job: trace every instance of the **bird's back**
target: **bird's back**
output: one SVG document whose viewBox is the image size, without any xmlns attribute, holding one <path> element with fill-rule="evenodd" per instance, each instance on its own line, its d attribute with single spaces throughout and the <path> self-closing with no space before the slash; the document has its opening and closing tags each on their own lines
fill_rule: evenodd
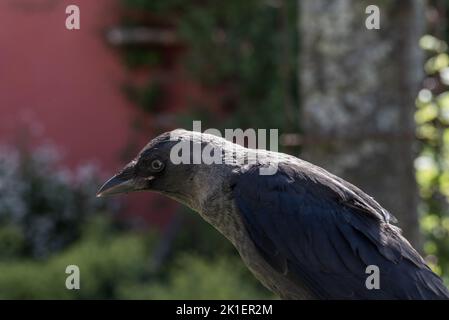
<svg viewBox="0 0 449 320">
<path fill-rule="evenodd" d="M 389 222 L 395 219 L 374 200 L 356 187 L 318 167 L 295 158 L 297 160 L 279 161 L 277 174 L 271 175 L 259 175 L 260 164 L 250 165 L 237 174 L 232 184 L 234 200 L 248 234 L 259 254 L 275 272 L 300 288 L 304 287 L 310 292 L 310 296 L 321 299 L 448 299 L 449 293 L 439 277 L 432 272 L 421 257 L 401 234 L 399 229 Z M 379 271 L 380 288 L 369 289 L 366 284 L 368 266 L 378 267 Z M 286 294 L 282 294 L 282 284 L 280 284 L 279 293 L 287 299 L 292 289 L 286 287 Z"/>
</svg>

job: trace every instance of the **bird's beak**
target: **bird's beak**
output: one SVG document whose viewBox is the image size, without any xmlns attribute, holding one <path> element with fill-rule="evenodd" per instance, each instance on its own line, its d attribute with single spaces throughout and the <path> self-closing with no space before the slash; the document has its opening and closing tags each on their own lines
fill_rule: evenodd
<svg viewBox="0 0 449 320">
<path fill-rule="evenodd" d="M 119 174 L 114 176 L 104 183 L 102 187 L 98 191 L 96 195 L 97 197 L 101 197 L 106 196 L 130 192 L 135 191 L 136 187 L 134 179 L 126 179 Z"/>
</svg>

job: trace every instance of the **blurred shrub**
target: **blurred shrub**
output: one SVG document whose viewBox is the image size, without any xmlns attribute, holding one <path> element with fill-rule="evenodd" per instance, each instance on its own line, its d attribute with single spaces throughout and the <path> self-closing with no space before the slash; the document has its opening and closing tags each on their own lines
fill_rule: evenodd
<svg viewBox="0 0 449 320">
<path fill-rule="evenodd" d="M 46 257 L 51 253 L 60 250 L 79 237 L 82 225 L 87 217 L 101 210 L 106 210 L 105 203 L 94 197 L 99 182 L 95 181 L 96 174 L 94 168 L 89 166 L 82 167 L 73 174 L 66 170 L 58 168 L 58 157 L 56 151 L 50 147 L 41 148 L 32 153 L 23 152 L 3 147 L 0 150 L 0 250 L 0 259 L 10 258 L 14 255 L 30 255 L 34 257 Z"/>
<path fill-rule="evenodd" d="M 425 65 L 427 76 L 424 82 L 424 86 L 417 97 L 415 119 L 417 126 L 417 136 L 421 143 L 421 151 L 415 162 L 417 180 L 420 190 L 422 201 L 420 208 L 422 216 L 421 227 L 425 236 L 424 250 L 427 255 L 426 259 L 435 271 L 443 276 L 444 280 L 449 284 L 449 169 L 449 78 L 448 47 L 446 43 L 429 35 L 425 35 L 420 42 L 421 47 L 427 51 L 429 57 Z"/>
<path fill-rule="evenodd" d="M 134 232 L 115 229 L 109 219 L 97 217 L 84 225 L 84 232 L 79 240 L 64 251 L 45 260 L 34 260 L 29 258 L 0 263 L 0 299 L 260 299 L 274 298 L 272 294 L 261 286 L 246 269 L 238 257 L 226 254 L 212 258 L 205 256 L 177 252 L 175 256 L 165 264 L 157 273 L 150 269 L 150 256 L 157 239 Z M 80 290 L 67 290 L 65 286 L 65 268 L 73 264 L 80 268 Z"/>
<path fill-rule="evenodd" d="M 157 283 L 149 287 L 149 297 L 152 299 L 171 299 L 175 297 L 178 299 L 264 299 L 275 298 L 270 292 L 261 288 L 256 282 L 248 281 L 248 276 L 250 276 L 239 258 L 226 255 L 212 259 L 205 259 L 203 256 L 183 254 L 178 257 L 175 262 L 170 271 L 169 278 L 165 283 Z"/>
<path fill-rule="evenodd" d="M 0 262 L 0 299 L 67 299 L 71 298 L 84 299 L 98 299 L 119 298 L 116 291 L 125 283 L 135 283 L 141 281 L 140 277 L 144 274 L 147 263 L 146 243 L 142 235 L 112 231 L 110 223 L 106 220 L 97 218 L 84 225 L 86 231 L 82 238 L 60 254 L 55 255 L 46 260 L 21 259 L 10 262 Z M 80 290 L 69 290 L 64 286 L 67 275 L 65 271 L 67 266 L 73 264 L 80 268 Z"/>
</svg>

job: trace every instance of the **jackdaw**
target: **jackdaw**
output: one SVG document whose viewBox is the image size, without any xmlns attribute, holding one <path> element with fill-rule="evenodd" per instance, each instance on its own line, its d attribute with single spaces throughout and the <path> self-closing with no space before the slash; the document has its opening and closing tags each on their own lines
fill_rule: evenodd
<svg viewBox="0 0 449 320">
<path fill-rule="evenodd" d="M 449 293 L 440 278 L 432 272 L 420 255 L 401 234 L 400 229 L 392 224 L 396 219 L 373 199 L 355 186 L 317 166 L 290 155 L 263 150 L 245 148 L 217 136 L 178 129 L 158 136 L 146 145 L 137 157 L 101 187 L 97 195 L 101 196 L 138 191 L 152 191 L 160 193 L 187 205 L 225 236 L 236 248 L 245 264 L 263 285 L 284 299 L 449 299 Z M 184 146 L 190 151 L 183 161 L 179 161 Z M 215 161 L 201 161 L 201 156 L 208 155 Z M 366 270 L 370 270 L 377 279 L 369 279 L 370 275 Z"/>
</svg>

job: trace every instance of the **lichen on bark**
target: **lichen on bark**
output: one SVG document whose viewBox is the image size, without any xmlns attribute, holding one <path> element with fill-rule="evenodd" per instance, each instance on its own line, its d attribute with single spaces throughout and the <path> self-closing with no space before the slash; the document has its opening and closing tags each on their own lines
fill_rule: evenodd
<svg viewBox="0 0 449 320">
<path fill-rule="evenodd" d="M 374 197 L 398 219 L 406 237 L 418 247 L 420 242 L 417 211 L 417 190 L 414 178 L 414 103 L 422 77 L 423 58 L 418 42 L 424 28 L 424 3 L 420 0 L 403 1 L 327 0 L 299 0 L 299 21 L 301 51 L 299 73 L 302 102 L 301 109 L 301 125 L 304 131 L 306 143 L 303 148 L 302 157 L 324 167 L 357 185 Z M 365 27 L 366 7 L 373 4 L 380 8 L 380 30 L 369 30 Z"/>
</svg>

